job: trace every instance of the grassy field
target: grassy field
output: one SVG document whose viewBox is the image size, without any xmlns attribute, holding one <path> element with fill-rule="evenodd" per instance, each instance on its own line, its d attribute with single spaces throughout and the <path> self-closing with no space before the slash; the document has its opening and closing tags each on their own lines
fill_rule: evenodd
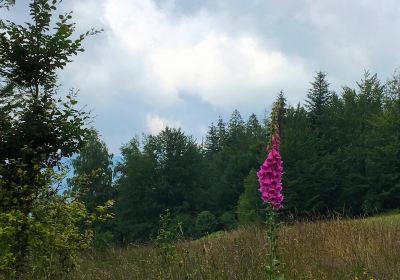
<svg viewBox="0 0 400 280">
<path fill-rule="evenodd" d="M 378 280 L 400 279 L 400 215 L 392 215 L 356 220 L 334 220 L 327 222 L 308 222 L 292 225 L 282 226 L 280 230 L 280 255 L 283 263 L 282 268 L 286 279 L 314 279 L 318 280 L 327 279 L 337 280 L 342 279 L 374 279 Z M 72 279 L 207 279 L 224 279 L 228 280 L 239 279 L 263 279 L 265 262 L 266 247 L 265 235 L 262 229 L 258 227 L 248 227 L 217 235 L 213 237 L 195 241 L 180 242 L 176 244 L 176 255 L 171 261 L 165 261 L 160 255 L 157 249 L 152 246 L 133 246 L 123 249 L 111 249 L 100 252 L 88 252 L 83 255 L 81 265 L 74 274 Z"/>
</svg>

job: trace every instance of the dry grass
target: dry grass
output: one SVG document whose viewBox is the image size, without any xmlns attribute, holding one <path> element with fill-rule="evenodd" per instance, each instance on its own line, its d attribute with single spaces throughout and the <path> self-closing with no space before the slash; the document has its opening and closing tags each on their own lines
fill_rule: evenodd
<svg viewBox="0 0 400 280">
<path fill-rule="evenodd" d="M 280 236 L 280 255 L 283 262 L 282 270 L 285 275 L 285 279 L 330 279 L 334 280 L 343 279 L 377 279 L 381 280 L 400 279 L 400 219 L 393 217 L 353 220 L 335 220 L 327 222 L 311 222 L 281 227 Z M 130 247 L 125 249 L 111 249 L 106 251 L 86 253 L 82 258 L 82 264 L 71 279 L 180 279 L 230 279 L 263 279 L 266 253 L 265 235 L 262 229 L 257 227 L 243 228 L 208 239 L 189 242 L 181 242 L 176 245 L 176 257 L 170 261 L 166 261 L 161 258 L 155 248 L 151 246 Z"/>
</svg>

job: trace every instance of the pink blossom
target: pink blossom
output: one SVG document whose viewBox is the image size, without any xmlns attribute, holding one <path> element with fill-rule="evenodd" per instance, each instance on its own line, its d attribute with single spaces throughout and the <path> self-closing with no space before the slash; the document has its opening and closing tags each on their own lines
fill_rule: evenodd
<svg viewBox="0 0 400 280">
<path fill-rule="evenodd" d="M 280 140 L 277 134 L 272 137 L 272 148 L 269 153 L 267 158 L 261 166 L 259 171 L 257 173 L 259 184 L 260 185 L 259 190 L 261 193 L 261 197 L 264 203 L 270 203 L 274 209 L 280 209 L 283 207 L 282 203 L 284 198 L 282 194 L 282 177 L 283 169 L 281 156 L 279 152 Z"/>
</svg>

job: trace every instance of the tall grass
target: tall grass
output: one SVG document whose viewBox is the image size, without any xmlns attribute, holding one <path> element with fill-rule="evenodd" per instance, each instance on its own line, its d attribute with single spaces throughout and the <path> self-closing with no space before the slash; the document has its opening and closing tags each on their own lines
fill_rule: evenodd
<svg viewBox="0 0 400 280">
<path fill-rule="evenodd" d="M 380 279 L 400 279 L 400 220 L 393 217 L 353 220 L 332 220 L 328 222 L 308 222 L 280 227 L 279 240 L 279 254 L 283 263 L 282 270 L 285 275 L 285 279 L 315 279 L 319 280 L 326 279 Z M 122 249 L 110 249 L 103 251 L 94 251 L 83 253 L 80 267 L 72 275 L 71 279 L 206 279 L 214 280 L 219 279 L 264 279 L 264 273 L 266 249 L 265 231 L 259 227 L 247 227 L 200 240 L 176 243 L 176 253 L 173 259 L 167 260 L 161 258 L 156 248 L 150 245 L 132 246 Z"/>
</svg>

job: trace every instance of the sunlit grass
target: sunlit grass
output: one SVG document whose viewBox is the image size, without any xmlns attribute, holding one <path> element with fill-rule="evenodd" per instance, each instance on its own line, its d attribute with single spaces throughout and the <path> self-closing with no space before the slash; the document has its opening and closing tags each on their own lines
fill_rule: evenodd
<svg viewBox="0 0 400 280">
<path fill-rule="evenodd" d="M 343 279 L 400 279 L 400 215 L 386 215 L 372 218 L 353 220 L 342 220 L 338 219 L 327 222 L 307 222 L 281 227 L 279 248 L 280 257 L 284 264 L 282 268 L 286 279 L 330 279 L 334 280 Z M 228 279 L 263 279 L 266 249 L 264 231 L 259 227 L 249 227 L 239 229 L 226 233 L 222 232 L 196 241 L 177 242 L 176 247 L 176 257 L 172 260 L 166 261 L 160 257 L 155 247 L 150 245 L 142 246 L 133 246 L 123 249 L 112 249 L 88 252 L 82 255 L 82 262 L 79 268 L 74 274 L 73 279 Z"/>
<path fill-rule="evenodd" d="M 393 214 L 391 213 L 387 213 L 389 214 L 384 214 L 372 217 L 365 219 L 360 220 L 368 223 L 371 222 L 380 222 L 385 223 L 389 225 L 399 225 L 400 223 L 400 213 Z"/>
</svg>

